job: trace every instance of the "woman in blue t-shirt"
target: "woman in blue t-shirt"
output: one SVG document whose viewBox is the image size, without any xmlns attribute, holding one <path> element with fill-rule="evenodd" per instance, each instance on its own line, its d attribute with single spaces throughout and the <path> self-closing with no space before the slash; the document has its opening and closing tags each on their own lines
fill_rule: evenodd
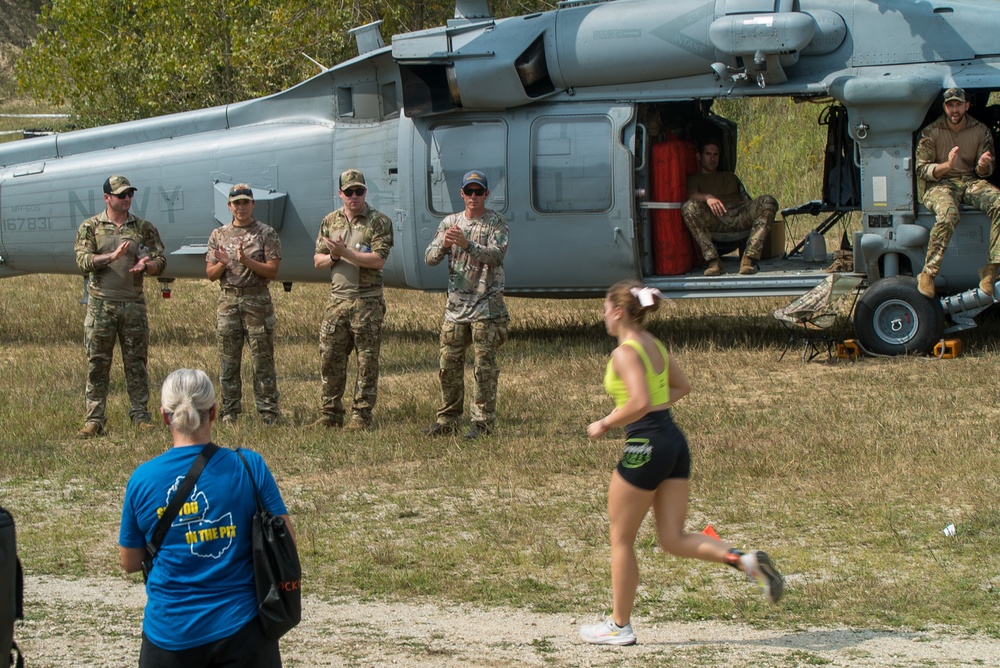
<svg viewBox="0 0 1000 668">
<path fill-rule="evenodd" d="M 208 462 L 163 539 L 146 583 L 147 597 L 139 662 L 141 668 L 197 668 L 223 665 L 250 668 L 274 668 L 282 666 L 278 641 L 266 639 L 258 620 L 251 545 L 252 519 L 256 508 L 253 487 L 246 468 L 236 453 L 222 448 Z M 136 468 L 126 487 L 120 531 L 120 561 L 126 573 L 141 571 L 146 545 L 159 518 L 205 444 L 209 443 L 217 411 L 214 386 L 202 370 L 178 369 L 169 375 L 162 386 L 160 413 L 172 432 L 173 448 Z M 271 473 L 258 453 L 242 450 L 255 480 L 264 506 L 291 526 L 287 510 Z"/>
<path fill-rule="evenodd" d="M 580 638 L 594 644 L 630 645 L 636 642 L 630 619 L 639 578 L 634 545 L 640 525 L 651 508 L 661 549 L 677 556 L 728 564 L 759 580 L 769 601 L 777 602 L 783 591 L 783 579 L 763 551 L 743 553 L 721 541 L 699 533 L 684 532 L 689 494 L 690 455 L 685 437 L 673 421 L 668 407 L 691 392 L 690 382 L 673 357 L 669 356 L 663 344 L 645 329 L 645 316 L 658 308 L 659 291 L 631 280 L 611 286 L 604 302 L 604 318 L 607 331 L 619 341 L 606 368 L 604 386 L 616 403 L 610 414 L 588 426 L 589 437 L 600 438 L 611 428 L 624 427 L 626 431 L 625 451 L 611 477 L 608 493 L 608 512 L 611 544 L 612 614 L 600 623 L 582 626 Z"/>
</svg>

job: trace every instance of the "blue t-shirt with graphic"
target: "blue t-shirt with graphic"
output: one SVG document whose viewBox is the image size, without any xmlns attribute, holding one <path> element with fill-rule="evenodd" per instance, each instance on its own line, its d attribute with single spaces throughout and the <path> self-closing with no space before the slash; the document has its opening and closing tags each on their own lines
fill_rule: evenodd
<svg viewBox="0 0 1000 668">
<path fill-rule="evenodd" d="M 208 463 L 164 538 L 146 585 L 147 595 L 143 631 L 152 643 L 167 650 L 184 650 L 231 636 L 257 616 L 257 608 L 252 557 L 252 519 L 256 509 L 252 483 L 240 458 L 232 451 L 222 447 Z M 198 446 L 175 447 L 138 467 L 128 481 L 123 507 L 119 543 L 125 548 L 143 548 L 151 538 L 155 525 L 202 448 Z M 241 449 L 257 483 L 264 507 L 276 515 L 288 514 L 273 476 L 258 453 Z"/>
</svg>

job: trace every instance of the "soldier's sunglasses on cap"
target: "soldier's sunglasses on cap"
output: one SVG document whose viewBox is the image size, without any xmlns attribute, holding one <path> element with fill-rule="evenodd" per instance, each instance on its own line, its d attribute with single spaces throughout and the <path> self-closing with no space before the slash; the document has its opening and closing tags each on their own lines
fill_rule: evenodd
<svg viewBox="0 0 1000 668">
<path fill-rule="evenodd" d="M 462 189 L 463 193 L 468 196 L 475 196 L 479 197 L 485 195 L 485 189 L 479 188 L 475 188 L 467 187 Z"/>
<path fill-rule="evenodd" d="M 362 196 L 366 193 L 366 189 L 362 187 L 354 187 L 343 190 L 344 195 L 348 197 Z"/>
<path fill-rule="evenodd" d="M 119 199 L 132 198 L 134 194 L 134 190 L 126 190 L 125 192 L 119 193 L 109 193 L 114 197 Z"/>
<path fill-rule="evenodd" d="M 252 190 L 244 188 L 234 189 L 229 192 L 229 196 L 230 198 L 238 196 L 247 196 L 253 199 L 253 194 Z"/>
</svg>

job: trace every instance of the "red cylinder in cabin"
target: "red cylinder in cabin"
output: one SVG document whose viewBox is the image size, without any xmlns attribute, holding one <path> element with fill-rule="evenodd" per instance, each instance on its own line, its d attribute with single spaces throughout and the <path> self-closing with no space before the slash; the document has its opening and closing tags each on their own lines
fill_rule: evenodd
<svg viewBox="0 0 1000 668">
<path fill-rule="evenodd" d="M 688 175 L 697 171 L 696 149 L 691 142 L 668 134 L 666 140 L 653 145 L 651 151 L 651 202 L 674 204 L 677 208 L 661 209 L 652 209 L 652 244 L 655 272 L 659 275 L 676 275 L 690 271 L 693 265 L 692 241 L 683 221 L 680 207 L 687 199 L 686 183 Z"/>
</svg>

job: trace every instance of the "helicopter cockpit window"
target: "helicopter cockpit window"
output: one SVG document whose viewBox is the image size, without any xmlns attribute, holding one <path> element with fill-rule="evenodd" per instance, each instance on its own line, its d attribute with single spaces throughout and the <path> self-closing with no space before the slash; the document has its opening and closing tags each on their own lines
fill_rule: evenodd
<svg viewBox="0 0 1000 668">
<path fill-rule="evenodd" d="M 451 124 L 438 124 L 431 128 L 431 139 L 428 154 L 428 201 L 434 214 L 446 215 L 465 208 L 460 194 L 461 180 L 464 174 L 472 169 L 483 170 L 489 180 L 489 208 L 503 212 L 506 208 L 506 175 L 507 127 L 504 122 L 497 120 L 485 120 Z"/>
<path fill-rule="evenodd" d="M 560 117 L 549 119 L 540 119 L 533 124 L 531 142 L 531 194 L 533 207 L 541 213 L 578 212 L 594 212 L 610 210 L 612 204 L 613 180 L 611 148 L 614 144 L 610 119 L 606 117 L 583 117 L 575 118 Z"/>
</svg>

